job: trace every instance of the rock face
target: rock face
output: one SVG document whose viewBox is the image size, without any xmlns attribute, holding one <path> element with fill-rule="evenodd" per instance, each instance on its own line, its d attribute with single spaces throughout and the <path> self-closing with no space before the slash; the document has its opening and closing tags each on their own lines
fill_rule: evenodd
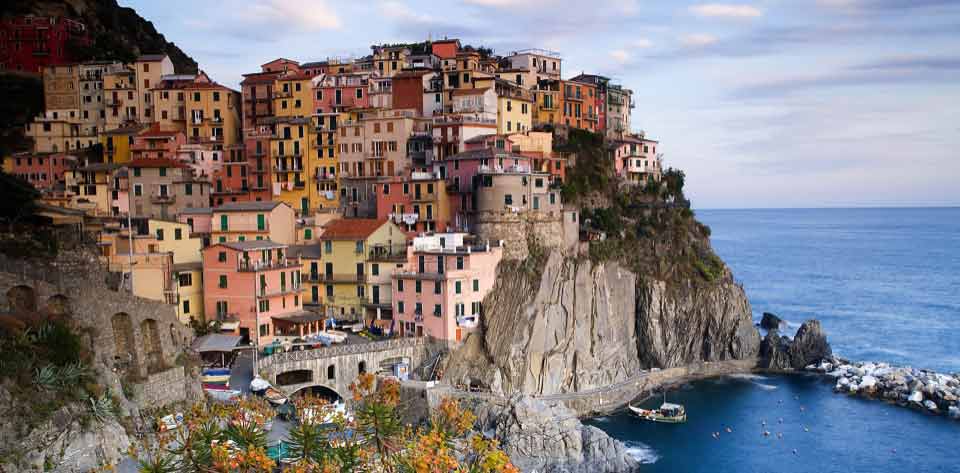
<svg viewBox="0 0 960 473">
<path fill-rule="evenodd" d="M 664 368 L 681 366 L 700 361 L 714 361 L 751 358 L 758 353 L 760 341 L 759 335 L 751 320 L 751 308 L 742 288 L 731 281 L 724 281 L 705 286 L 683 287 L 668 284 L 663 281 L 641 281 L 637 287 L 636 311 L 637 339 L 637 350 L 642 366 Z"/>
<path fill-rule="evenodd" d="M 817 320 L 808 320 L 802 324 L 798 330 L 790 347 L 789 352 L 792 366 L 796 369 L 801 369 L 807 365 L 832 357 L 832 350 L 826 339 L 826 335 L 822 328 L 821 323 Z"/>
<path fill-rule="evenodd" d="M 462 348 L 452 353 L 444 378 L 456 382 L 480 384 L 498 394 L 511 395 L 515 393 L 542 395 L 581 391 L 605 386 L 622 381 L 645 369 L 675 367 L 697 362 L 752 358 L 759 350 L 759 336 L 751 321 L 750 306 L 741 287 L 728 280 L 699 287 L 679 287 L 655 280 L 646 281 L 614 262 L 594 264 L 587 260 L 566 258 L 559 252 L 552 252 L 541 268 L 524 270 L 523 264 L 509 261 L 500 264 L 497 283 L 484 302 L 483 333 L 469 338 Z"/>
<path fill-rule="evenodd" d="M 627 453 L 623 444 L 595 427 L 582 425 L 573 411 L 560 406 L 552 406 L 528 397 L 514 398 L 496 422 L 495 436 L 514 464 L 523 472 L 562 473 L 624 472 L 637 471 L 638 462 Z"/>
<path fill-rule="evenodd" d="M 766 330 L 778 330 L 783 322 L 778 316 L 772 313 L 768 312 L 764 312 L 760 323 L 760 327 Z"/>
<path fill-rule="evenodd" d="M 832 357 L 832 351 L 819 321 L 815 320 L 808 320 L 801 325 L 793 340 L 779 334 L 778 330 L 774 329 L 769 331 L 760 346 L 760 367 L 775 370 L 800 370 L 810 365 Z"/>
</svg>

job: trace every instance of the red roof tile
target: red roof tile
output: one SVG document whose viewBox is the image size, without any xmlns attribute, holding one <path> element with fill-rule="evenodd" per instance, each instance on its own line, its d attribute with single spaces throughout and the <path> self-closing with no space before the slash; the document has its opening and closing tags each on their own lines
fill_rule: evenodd
<svg viewBox="0 0 960 473">
<path fill-rule="evenodd" d="M 320 238 L 331 240 L 359 240 L 366 239 L 386 222 L 386 219 L 372 219 L 342 218 L 332 221 L 326 225 Z"/>
</svg>

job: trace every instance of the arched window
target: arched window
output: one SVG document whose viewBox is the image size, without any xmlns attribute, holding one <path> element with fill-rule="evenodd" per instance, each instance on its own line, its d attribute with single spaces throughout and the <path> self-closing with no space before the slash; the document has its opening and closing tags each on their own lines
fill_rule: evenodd
<svg viewBox="0 0 960 473">
<path fill-rule="evenodd" d="M 331 380 L 335 379 L 335 366 L 333 365 L 329 365 L 327 369 L 327 380 Z"/>
<path fill-rule="evenodd" d="M 363 374 L 367 372 L 366 371 L 365 361 L 360 361 L 358 364 L 358 372 L 359 374 Z"/>
</svg>

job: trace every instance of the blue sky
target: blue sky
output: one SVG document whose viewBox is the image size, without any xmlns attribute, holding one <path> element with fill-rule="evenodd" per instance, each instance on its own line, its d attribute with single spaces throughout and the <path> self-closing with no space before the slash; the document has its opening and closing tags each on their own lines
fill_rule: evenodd
<svg viewBox="0 0 960 473">
<path fill-rule="evenodd" d="M 755 1 L 746 3 L 658 2 L 639 0 L 450 0 L 439 2 L 388 0 L 120 1 L 136 10 L 197 61 L 215 80 L 236 87 L 244 72 L 258 71 L 258 65 L 279 56 L 303 61 L 368 54 L 370 44 L 456 36 L 466 44 L 485 45 L 502 54 L 521 48 L 538 47 L 561 51 L 565 78 L 584 71 L 609 75 L 635 91 L 634 127 L 661 141 L 665 164 L 686 170 L 688 193 L 697 208 L 960 205 L 960 0 L 861 0 Z"/>
</svg>

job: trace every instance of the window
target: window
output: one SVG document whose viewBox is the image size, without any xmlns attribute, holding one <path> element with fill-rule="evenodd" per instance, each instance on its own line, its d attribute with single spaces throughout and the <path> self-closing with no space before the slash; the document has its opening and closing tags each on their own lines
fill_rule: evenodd
<svg viewBox="0 0 960 473">
<path fill-rule="evenodd" d="M 228 216 L 226 215 L 221 215 L 220 218 L 220 227 L 221 231 L 225 231 L 228 230 Z"/>
<path fill-rule="evenodd" d="M 227 260 L 227 253 L 225 252 L 219 252 L 218 255 L 218 262 L 226 262 Z"/>
<path fill-rule="evenodd" d="M 137 196 L 142 196 L 142 184 L 134 184 L 134 195 Z"/>
<path fill-rule="evenodd" d="M 193 95 L 193 101 L 198 102 L 201 100 L 201 95 L 199 92 L 195 92 Z"/>
<path fill-rule="evenodd" d="M 182 240 L 182 229 L 179 228 L 175 228 L 174 231 L 174 236 L 175 240 Z"/>
<path fill-rule="evenodd" d="M 505 205 L 512 205 L 513 203 L 512 195 L 510 194 L 505 194 L 504 199 Z"/>
<path fill-rule="evenodd" d="M 397 291 L 399 292 L 403 292 L 404 290 L 404 280 L 402 279 L 398 279 L 397 282 Z"/>
<path fill-rule="evenodd" d="M 217 314 L 221 317 L 225 317 L 228 311 L 228 308 L 227 301 L 217 301 L 216 304 L 216 310 Z"/>
<path fill-rule="evenodd" d="M 325 241 L 324 242 L 324 251 L 327 255 L 328 254 L 332 253 L 332 241 L 328 240 L 327 240 Z"/>
<path fill-rule="evenodd" d="M 462 285 L 461 281 L 456 281 L 455 284 L 455 294 L 461 294 L 462 292 Z"/>
<path fill-rule="evenodd" d="M 404 312 L 404 303 L 403 301 L 399 301 L 397 305 L 397 310 L 399 314 L 403 314 Z"/>
<path fill-rule="evenodd" d="M 460 270 L 464 269 L 464 260 L 462 256 L 458 256 L 456 259 L 456 269 Z"/>
<path fill-rule="evenodd" d="M 228 286 L 228 280 L 226 275 L 221 275 L 219 276 L 219 280 L 218 287 L 221 288 L 227 288 Z"/>
<path fill-rule="evenodd" d="M 269 307 L 269 300 L 267 299 L 262 299 L 264 300 L 260 300 L 258 306 L 259 312 L 267 312 L 270 310 Z"/>
<path fill-rule="evenodd" d="M 167 168 L 162 167 L 160 168 L 159 169 L 159 174 L 161 177 L 165 177 L 166 175 Z"/>
<path fill-rule="evenodd" d="M 141 175 L 141 169 L 139 168 L 135 168 L 134 167 L 133 172 L 134 177 L 140 177 Z"/>
<path fill-rule="evenodd" d="M 479 292 L 479 280 L 477 279 L 473 279 L 472 284 L 472 288 L 474 292 Z"/>
<path fill-rule="evenodd" d="M 156 228 L 156 239 L 159 241 L 163 241 L 164 237 L 164 233 L 162 228 L 158 228 L 157 230 Z"/>
<path fill-rule="evenodd" d="M 327 380 L 331 380 L 335 379 L 335 365 L 329 365 L 327 369 Z"/>
<path fill-rule="evenodd" d="M 378 276 L 379 274 L 379 265 L 375 263 L 371 265 L 371 274 L 374 276 Z"/>
<path fill-rule="evenodd" d="M 362 299 L 365 295 L 365 287 L 362 285 L 358 285 L 356 288 L 357 297 Z"/>
<path fill-rule="evenodd" d="M 307 240 L 311 240 L 312 238 L 312 229 L 308 228 L 304 230 L 304 239 Z"/>
<path fill-rule="evenodd" d="M 363 98 L 362 89 L 358 88 L 356 90 L 356 97 L 357 99 L 361 99 Z"/>
<path fill-rule="evenodd" d="M 442 283 L 439 281 L 435 281 L 434 284 L 434 294 L 441 294 L 442 292 Z"/>
<path fill-rule="evenodd" d="M 189 314 L 190 312 L 190 301 L 188 300 L 184 300 L 182 304 L 182 310 L 183 314 Z"/>
<path fill-rule="evenodd" d="M 441 316 L 442 308 L 440 304 L 435 304 L 434 307 L 433 314 L 434 316 L 439 317 Z"/>
<path fill-rule="evenodd" d="M 178 283 L 180 287 L 188 287 L 192 286 L 192 274 L 188 273 L 182 273 L 178 275 Z"/>
<path fill-rule="evenodd" d="M 332 285 L 326 285 L 325 287 L 325 291 L 326 297 L 333 297 L 334 291 L 334 289 Z"/>
<path fill-rule="evenodd" d="M 263 214 L 258 214 L 257 217 L 257 227 L 258 231 L 264 231 L 265 229 L 265 215 Z"/>
<path fill-rule="evenodd" d="M 185 186 L 185 195 L 189 195 L 187 196 L 193 195 L 192 188 L 192 183 L 186 183 Z"/>
<path fill-rule="evenodd" d="M 420 280 L 416 280 L 415 283 L 415 291 L 418 295 L 419 294 L 422 292 L 422 281 Z"/>
</svg>

